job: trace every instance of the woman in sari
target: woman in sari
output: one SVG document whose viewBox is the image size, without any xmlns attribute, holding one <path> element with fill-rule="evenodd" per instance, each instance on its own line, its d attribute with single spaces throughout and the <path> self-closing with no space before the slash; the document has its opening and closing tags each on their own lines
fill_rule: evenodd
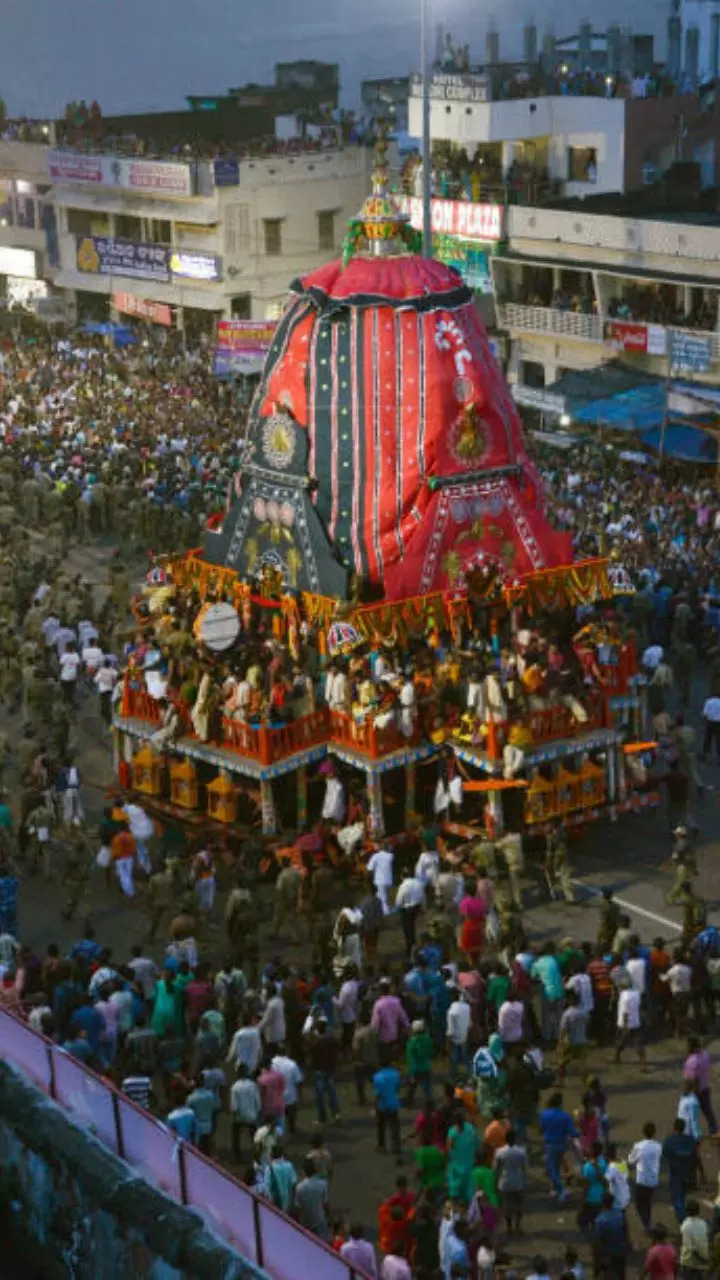
<svg viewBox="0 0 720 1280">
<path fill-rule="evenodd" d="M 174 973 L 166 968 L 162 977 L 156 984 L 155 996 L 151 1021 L 151 1027 L 160 1037 L 173 1036 L 181 1038 L 184 1032 L 182 990 L 176 981 Z"/>
<path fill-rule="evenodd" d="M 466 1116 L 464 1109 L 460 1108 L 455 1114 L 454 1122 L 449 1130 L 447 1138 L 447 1177 L 448 1195 L 453 1201 L 468 1204 L 472 1196 L 472 1173 L 479 1145 L 479 1140 L 476 1127 Z"/>
</svg>

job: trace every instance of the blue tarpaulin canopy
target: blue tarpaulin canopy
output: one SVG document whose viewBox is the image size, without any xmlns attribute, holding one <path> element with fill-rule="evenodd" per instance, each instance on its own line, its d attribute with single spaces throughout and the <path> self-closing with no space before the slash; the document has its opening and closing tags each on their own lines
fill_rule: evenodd
<svg viewBox="0 0 720 1280">
<path fill-rule="evenodd" d="M 666 456 L 682 460 L 700 463 L 715 463 L 717 456 L 717 440 L 706 431 L 690 426 L 674 424 L 670 421 L 664 430 L 663 451 Z M 659 451 L 662 428 L 655 427 L 650 430 L 642 433 L 640 439 L 644 446 Z"/>
<path fill-rule="evenodd" d="M 639 431 L 661 425 L 665 411 L 666 388 L 662 382 L 656 384 L 644 385 L 615 395 L 608 398 L 590 401 L 572 411 L 572 418 L 574 422 L 596 425 L 601 424 L 613 430 Z"/>
<path fill-rule="evenodd" d="M 548 394 L 564 402 L 572 424 L 633 433 L 639 445 L 659 451 L 661 446 L 666 456 L 699 463 L 714 462 L 717 457 L 717 434 L 720 427 L 720 388 L 684 381 L 666 381 L 617 363 L 612 362 L 594 370 L 569 372 L 547 389 Z"/>
</svg>

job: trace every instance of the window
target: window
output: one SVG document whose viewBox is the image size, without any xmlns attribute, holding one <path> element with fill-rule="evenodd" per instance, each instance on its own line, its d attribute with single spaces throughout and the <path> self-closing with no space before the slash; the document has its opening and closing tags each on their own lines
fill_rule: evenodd
<svg viewBox="0 0 720 1280">
<path fill-rule="evenodd" d="M 248 252 L 250 248 L 250 216 L 249 205 L 239 203 L 226 207 L 224 225 L 225 247 L 225 254 L 232 257 Z"/>
<path fill-rule="evenodd" d="M 335 211 L 322 211 L 317 214 L 318 222 L 318 246 L 321 251 L 332 251 L 335 247 Z"/>
<path fill-rule="evenodd" d="M 157 244 L 166 245 L 170 245 L 172 241 L 171 226 L 171 222 L 167 220 L 151 219 L 149 223 L 149 233 L 151 242 Z"/>
<path fill-rule="evenodd" d="M 231 318 L 247 320 L 251 319 L 251 296 L 248 292 L 243 294 L 236 295 L 231 298 Z"/>
<path fill-rule="evenodd" d="M 279 256 L 282 252 L 282 218 L 263 219 L 264 232 L 265 254 L 268 256 Z"/>
<path fill-rule="evenodd" d="M 568 147 L 568 181 L 593 183 L 597 183 L 597 149 L 590 147 Z"/>
<path fill-rule="evenodd" d="M 88 210 L 69 208 L 67 211 L 67 226 L 69 234 L 80 235 L 91 235 L 93 230 L 94 215 Z"/>
<path fill-rule="evenodd" d="M 141 219 L 132 215 L 122 214 L 118 214 L 115 218 L 115 238 L 139 241 L 143 240 Z"/>
</svg>

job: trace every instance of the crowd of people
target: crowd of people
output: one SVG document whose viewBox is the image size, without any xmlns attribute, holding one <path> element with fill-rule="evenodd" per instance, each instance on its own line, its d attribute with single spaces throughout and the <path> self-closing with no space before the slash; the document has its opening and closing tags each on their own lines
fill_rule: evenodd
<svg viewBox="0 0 720 1280">
<path fill-rule="evenodd" d="M 462 655 L 421 644 L 408 655 L 391 648 L 324 665 L 311 633 L 299 633 L 297 654 L 257 629 L 237 666 L 200 659 L 195 628 L 199 599 L 156 580 L 164 609 L 146 618 L 151 594 L 130 605 L 145 551 L 194 546 L 206 516 L 225 503 L 241 449 L 243 410 L 235 388 L 212 381 L 207 354 L 142 340 L 121 352 L 75 337 L 5 346 L 0 353 L 0 520 L 5 540 L 0 570 L 0 695 L 8 727 L 0 751 L 17 799 L 0 802 L 0 1007 L 15 1012 L 157 1114 L 180 1137 L 228 1164 L 255 1190 L 338 1250 L 357 1272 L 387 1280 L 487 1280 L 514 1274 L 581 1280 L 589 1257 L 597 1275 L 622 1279 L 632 1250 L 652 1280 L 716 1271 L 716 1222 L 697 1208 L 715 1123 L 708 1037 L 714 1031 L 720 979 L 720 940 L 700 909 L 692 825 L 697 788 L 706 784 L 676 707 L 691 708 L 699 650 L 710 660 L 711 694 L 720 692 L 720 669 L 708 643 L 720 521 L 716 493 L 678 472 L 637 469 L 581 452 L 563 460 L 539 454 L 557 524 L 573 531 L 578 553 L 621 556 L 640 588 L 621 612 L 603 620 L 605 646 L 635 631 L 663 756 L 683 924 L 681 944 L 639 933 L 608 891 L 595 930 L 584 913 L 573 936 L 533 937 L 529 852 L 518 836 L 449 843 L 441 822 L 465 803 L 453 756 L 443 756 L 431 815 L 390 847 L 369 839 L 365 801 L 329 766 L 320 821 L 287 837 L 295 855 L 278 863 L 258 835 L 216 837 L 154 820 L 147 806 L 111 787 L 101 816 L 84 777 L 83 726 L 108 723 L 124 666 L 131 681 L 151 668 L 179 698 L 198 737 L 209 741 L 220 721 L 301 714 L 321 700 L 359 720 L 391 712 L 400 733 L 436 732 L 438 710 L 472 738 L 491 715 L 520 724 L 533 699 L 564 698 L 580 724 L 598 680 L 597 645 L 583 646 L 579 618 L 561 635 L 542 620 L 519 630 L 513 651 L 479 626 Z M 659 1123 L 648 1094 L 628 1144 L 615 1137 L 616 1107 L 623 1091 L 614 1066 L 633 1054 L 642 1073 L 669 1045 L 682 1052 L 673 1122 Z M 350 1133 L 365 1134 L 370 1106 L 377 1153 L 371 1176 L 383 1187 L 375 1220 L 338 1196 L 337 1149 Z M 523 1234 L 543 1192 L 568 1214 L 562 1258 L 535 1257 L 528 1273 Z M 63 887 L 57 906 L 74 925 L 38 941 L 30 905 L 37 878 Z M 573 903 L 567 843 L 558 825 L 541 856 L 548 889 Z M 101 589 L 68 569 L 72 554 L 117 540 Z M 106 903 L 122 904 L 140 941 L 112 949 L 93 911 Z M 359 834 L 351 861 L 337 856 L 351 827 Z M 523 764 L 503 758 L 508 777 Z"/>
</svg>

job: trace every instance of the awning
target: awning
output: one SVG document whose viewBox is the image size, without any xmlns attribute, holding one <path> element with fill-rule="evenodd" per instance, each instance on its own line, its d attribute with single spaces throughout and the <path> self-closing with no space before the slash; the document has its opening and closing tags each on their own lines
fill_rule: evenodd
<svg viewBox="0 0 720 1280">
<path fill-rule="evenodd" d="M 702 430 L 691 426 L 667 424 L 662 441 L 664 456 L 695 463 L 716 464 L 718 451 L 716 438 Z M 660 449 L 662 429 L 657 427 L 641 434 L 639 438 L 642 444 L 656 451 Z"/>
</svg>

